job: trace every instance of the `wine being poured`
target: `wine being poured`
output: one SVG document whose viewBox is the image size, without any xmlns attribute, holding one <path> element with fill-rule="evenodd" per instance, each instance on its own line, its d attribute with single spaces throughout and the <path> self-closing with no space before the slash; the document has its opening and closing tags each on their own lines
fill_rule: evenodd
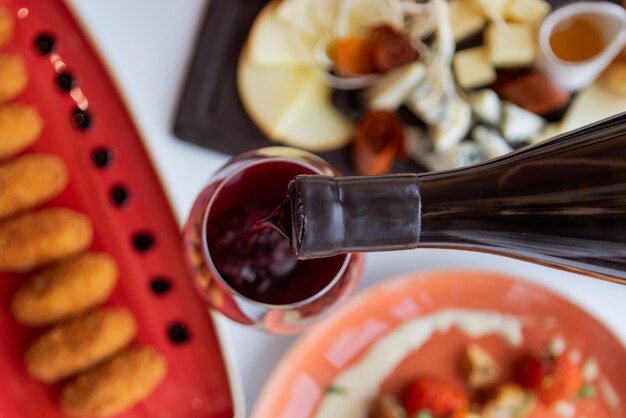
<svg viewBox="0 0 626 418">
<path fill-rule="evenodd" d="M 420 248 L 457 248 L 501 254 L 626 284 L 626 114 L 621 114 L 554 139 L 478 165 L 438 173 L 406 174 L 371 177 L 334 177 L 319 175 L 300 175 L 290 183 L 288 200 L 267 220 L 291 240 L 292 250 L 302 259 L 325 257 L 343 253 Z"/>
</svg>

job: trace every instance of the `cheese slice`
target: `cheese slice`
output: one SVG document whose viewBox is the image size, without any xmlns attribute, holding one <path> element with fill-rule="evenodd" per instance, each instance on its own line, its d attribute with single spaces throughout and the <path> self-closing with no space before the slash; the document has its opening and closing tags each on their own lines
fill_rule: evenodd
<svg viewBox="0 0 626 418">
<path fill-rule="evenodd" d="M 351 141 L 354 127 L 334 106 L 331 101 L 331 89 L 315 76 L 307 80 L 285 114 L 282 117 L 275 127 L 275 134 L 277 140 L 287 145 L 311 151 L 318 152 L 328 151 L 345 146 Z"/>
<path fill-rule="evenodd" d="M 450 12 L 450 22 L 454 37 L 456 42 L 462 41 L 468 37 L 477 33 L 485 26 L 487 20 L 472 0 L 450 0 L 449 4 Z"/>
<path fill-rule="evenodd" d="M 425 66 L 421 63 L 416 61 L 407 64 L 401 67 L 388 72 L 369 89 L 365 92 L 369 110 L 385 110 L 394 111 L 398 109 L 402 104 L 414 91 L 417 86 L 424 80 L 426 73 Z"/>
<path fill-rule="evenodd" d="M 494 129 L 479 125 L 472 130 L 472 137 L 482 148 L 485 152 L 488 158 L 496 158 L 513 151 L 512 147 L 508 144 L 504 138 Z"/>
<path fill-rule="evenodd" d="M 463 50 L 455 54 L 453 62 L 453 66 L 457 82 L 465 89 L 471 89 L 482 86 L 488 85 L 496 80 L 496 73 L 490 61 L 486 51 L 483 47 L 476 47 Z"/>
<path fill-rule="evenodd" d="M 586 89 L 576 95 L 564 117 L 560 127 L 561 132 L 566 132 L 626 111 L 626 98 L 612 90 L 608 87 L 604 78 L 601 78 Z"/>
<path fill-rule="evenodd" d="M 306 67 L 266 67 L 251 63 L 245 51 L 238 67 L 238 88 L 242 102 L 247 112 L 265 135 L 272 139 L 276 139 L 276 127 L 284 116 L 296 101 L 298 96 L 307 83 L 316 76 Z"/>
<path fill-rule="evenodd" d="M 266 66 L 302 66 L 312 62 L 315 44 L 315 38 L 294 29 L 276 14 L 277 2 L 270 2 L 258 15 L 250 32 L 246 46 L 251 61 L 256 64 Z"/>
<path fill-rule="evenodd" d="M 315 2 L 314 0 L 286 0 L 280 2 L 276 7 L 276 16 L 286 25 L 291 26 L 300 31 L 311 36 L 318 36 L 320 29 L 317 25 L 315 20 L 311 18 L 311 13 L 312 7 Z"/>
<path fill-rule="evenodd" d="M 536 45 L 534 33 L 534 29 L 528 25 L 511 23 L 506 26 L 497 25 L 492 23 L 487 28 L 485 34 L 486 44 L 488 48 L 490 60 L 496 68 L 509 68 L 524 67 L 532 65 L 535 59 L 536 53 Z"/>
</svg>

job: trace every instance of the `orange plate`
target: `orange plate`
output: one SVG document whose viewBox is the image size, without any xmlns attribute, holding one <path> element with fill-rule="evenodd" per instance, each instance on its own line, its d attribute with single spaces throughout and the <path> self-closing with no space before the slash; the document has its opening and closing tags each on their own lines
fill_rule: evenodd
<svg viewBox="0 0 626 418">
<path fill-rule="evenodd" d="M 614 335 L 597 320 L 577 306 L 557 295 L 538 286 L 494 273 L 451 270 L 404 276 L 375 287 L 354 299 L 334 315 L 300 339 L 280 364 L 265 387 L 252 414 L 252 418 L 305 418 L 312 417 L 324 390 L 341 371 L 355 362 L 380 337 L 406 320 L 439 310 L 453 307 L 495 311 L 525 317 L 524 342 L 521 348 L 510 348 L 496 335 L 482 337 L 476 340 L 492 352 L 505 371 L 522 352 L 532 348 L 545 348 L 553 336 L 560 335 L 566 340 L 568 348 L 579 350 L 583 358 L 594 357 L 599 363 L 602 377 L 607 378 L 622 400 L 626 400 L 626 348 Z M 458 355 L 470 340 L 453 327 L 448 333 L 437 333 L 418 350 L 408 355 L 381 385 L 381 393 L 397 393 L 412 379 L 423 374 L 437 375 L 462 382 L 456 371 Z M 580 416 L 591 418 L 623 418 L 626 414 L 626 407 L 622 402 L 617 410 L 610 412 L 601 397 L 596 396 L 593 401 L 580 402 Z M 544 407 L 535 410 L 531 417 L 560 417 L 555 412 Z M 339 357 L 346 361 L 337 368 L 328 360 L 330 349 L 336 365 Z"/>
<path fill-rule="evenodd" d="M 109 252 L 117 261 L 121 272 L 119 284 L 107 304 L 129 307 L 139 324 L 136 343 L 153 345 L 168 358 L 168 376 L 150 397 L 119 417 L 192 417 L 225 418 L 233 416 L 233 404 L 219 340 L 211 318 L 195 293 L 187 274 L 183 258 L 180 233 L 165 196 L 140 139 L 111 80 L 62 1 L 58 0 L 0 0 L 0 5 L 7 7 L 15 18 L 15 35 L 5 51 L 22 54 L 29 72 L 29 85 L 17 100 L 37 107 L 45 121 L 44 131 L 35 146 L 26 152 L 48 152 L 61 156 L 70 168 L 71 180 L 68 189 L 47 205 L 68 207 L 89 215 L 96 227 L 92 250 Z M 36 382 L 27 376 L 22 360 L 24 349 L 38 331 L 17 325 L 7 310 L 10 296 L 26 275 L 0 274 L 0 417 L 54 418 L 63 416 L 58 406 L 59 385 L 49 386 Z M 94 124 L 83 132 L 71 123 L 71 115 L 77 105 L 73 96 L 80 101 L 82 93 L 87 99 Z M 65 66 L 76 78 L 80 92 L 75 89 L 71 95 L 56 88 L 56 76 Z M 34 47 L 36 37 L 44 32 L 56 40 L 57 47 L 53 55 L 41 55 Z M 113 152 L 114 157 L 110 166 L 104 169 L 95 168 L 91 153 L 98 147 L 106 147 Z M 168 337 L 168 329 L 178 322 L 189 330 L 190 340 L 182 344 L 174 344 Z M 145 252 L 135 251 L 132 236 L 140 231 L 155 237 L 154 245 Z M 124 186 L 131 197 L 126 205 L 117 208 L 112 202 L 111 193 L 115 186 Z M 173 284 L 167 294 L 155 295 L 149 285 L 154 277 L 164 277 Z"/>
</svg>

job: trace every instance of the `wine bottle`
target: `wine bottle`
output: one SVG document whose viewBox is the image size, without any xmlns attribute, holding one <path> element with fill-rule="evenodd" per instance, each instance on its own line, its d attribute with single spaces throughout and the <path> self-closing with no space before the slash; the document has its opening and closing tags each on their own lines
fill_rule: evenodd
<svg viewBox="0 0 626 418">
<path fill-rule="evenodd" d="M 493 160 L 467 167 L 440 172 L 363 177 L 333 177 L 317 175 L 299 175 L 290 184 L 288 197 L 280 217 L 273 220 L 292 241 L 292 248 L 300 258 L 315 258 L 350 252 L 364 252 L 419 248 L 455 248 L 500 254 L 626 284 L 626 117 L 625 113 Z"/>
</svg>

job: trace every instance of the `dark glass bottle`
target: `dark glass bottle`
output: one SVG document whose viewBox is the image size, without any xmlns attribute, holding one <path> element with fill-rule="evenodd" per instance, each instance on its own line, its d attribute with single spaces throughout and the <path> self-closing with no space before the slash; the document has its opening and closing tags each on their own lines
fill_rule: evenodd
<svg viewBox="0 0 626 418">
<path fill-rule="evenodd" d="M 455 248 L 496 253 L 564 269 L 626 284 L 626 113 L 497 159 L 473 166 L 443 172 L 366 177 L 299 176 L 292 181 L 286 207 L 287 220 L 282 219 L 283 231 L 291 238 L 294 251 L 302 258 L 324 257 L 345 252 L 376 251 L 417 248 Z"/>
</svg>

